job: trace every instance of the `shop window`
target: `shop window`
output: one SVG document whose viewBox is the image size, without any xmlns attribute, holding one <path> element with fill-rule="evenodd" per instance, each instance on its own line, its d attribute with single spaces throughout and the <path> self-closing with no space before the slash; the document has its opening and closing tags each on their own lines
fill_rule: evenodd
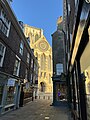
<svg viewBox="0 0 90 120">
<path fill-rule="evenodd" d="M 90 40 L 89 42 L 90 38 L 90 34 L 89 36 L 87 35 L 84 37 L 87 39 L 88 43 L 85 47 L 85 48 L 80 58 L 81 73 L 82 82 L 85 83 L 83 87 L 85 90 L 86 105 L 87 113 L 87 120 L 90 120 Z M 82 10 L 88 10 L 89 9 L 87 5 L 85 3 L 84 8 L 86 8 Z M 88 26 L 89 27 L 88 30 L 88 35 L 90 31 L 89 32 L 90 27 Z M 86 15 L 86 11 L 84 11 L 85 13 Z"/>
<path fill-rule="evenodd" d="M 4 58 L 5 52 L 6 47 L 1 43 L 0 44 L 0 67 L 2 67 Z"/>
<path fill-rule="evenodd" d="M 16 87 L 14 86 L 8 86 L 7 91 L 6 104 L 6 105 L 10 104 L 14 104 L 15 95 L 16 91 Z"/>
<path fill-rule="evenodd" d="M 17 76 L 19 75 L 20 63 L 20 59 L 17 58 L 15 62 L 14 69 L 14 73 L 13 74 Z"/>
<path fill-rule="evenodd" d="M 9 20 L 4 10 L 2 8 L 0 18 L 0 30 L 8 37 L 10 29 L 11 22 Z"/>
<path fill-rule="evenodd" d="M 22 55 L 23 55 L 23 51 L 24 45 L 23 41 L 21 41 L 20 46 L 19 54 L 20 53 Z"/>
</svg>

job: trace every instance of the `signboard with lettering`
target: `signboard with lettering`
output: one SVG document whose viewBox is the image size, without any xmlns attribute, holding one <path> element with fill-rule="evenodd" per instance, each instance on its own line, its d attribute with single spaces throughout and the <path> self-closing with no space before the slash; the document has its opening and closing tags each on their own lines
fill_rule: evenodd
<svg viewBox="0 0 90 120">
<path fill-rule="evenodd" d="M 7 86 L 15 86 L 15 79 L 11 78 L 9 78 L 8 81 Z"/>
</svg>

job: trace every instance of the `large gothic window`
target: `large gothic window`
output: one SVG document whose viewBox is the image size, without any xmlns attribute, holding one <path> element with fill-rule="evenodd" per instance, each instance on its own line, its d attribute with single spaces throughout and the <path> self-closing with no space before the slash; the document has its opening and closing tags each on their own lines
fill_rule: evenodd
<svg viewBox="0 0 90 120">
<path fill-rule="evenodd" d="M 49 85 L 51 82 L 51 75 L 49 73 Z"/>
<path fill-rule="evenodd" d="M 48 63 L 48 68 L 50 72 L 51 69 L 51 56 L 49 54 Z"/>
<path fill-rule="evenodd" d="M 46 62 L 46 58 L 45 54 L 42 54 L 41 57 L 41 70 L 45 70 L 46 68 L 46 64 L 45 66 Z"/>
<path fill-rule="evenodd" d="M 35 37 L 35 43 L 39 38 L 38 34 L 36 34 Z"/>
</svg>

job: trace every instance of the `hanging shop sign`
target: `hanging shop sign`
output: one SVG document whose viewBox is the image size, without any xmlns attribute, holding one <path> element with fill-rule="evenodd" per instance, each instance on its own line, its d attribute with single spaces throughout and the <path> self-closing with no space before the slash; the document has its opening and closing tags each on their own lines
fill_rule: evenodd
<svg viewBox="0 0 90 120">
<path fill-rule="evenodd" d="M 9 78 L 8 81 L 7 86 L 15 86 L 15 79 L 11 78 Z"/>
</svg>

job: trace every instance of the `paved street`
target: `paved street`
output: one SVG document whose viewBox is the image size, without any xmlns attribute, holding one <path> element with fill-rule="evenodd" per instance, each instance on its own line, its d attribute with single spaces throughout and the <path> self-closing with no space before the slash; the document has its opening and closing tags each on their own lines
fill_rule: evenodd
<svg viewBox="0 0 90 120">
<path fill-rule="evenodd" d="M 65 104 L 60 104 L 62 105 L 58 106 L 53 107 L 55 106 L 50 106 L 51 102 L 52 101 L 46 100 L 38 100 L 31 102 L 25 105 L 25 106 L 18 109 L 10 112 L 0 117 L 0 120 L 12 120 L 10 119 L 15 120 L 71 120 L 69 117 L 69 112 Z"/>
</svg>

